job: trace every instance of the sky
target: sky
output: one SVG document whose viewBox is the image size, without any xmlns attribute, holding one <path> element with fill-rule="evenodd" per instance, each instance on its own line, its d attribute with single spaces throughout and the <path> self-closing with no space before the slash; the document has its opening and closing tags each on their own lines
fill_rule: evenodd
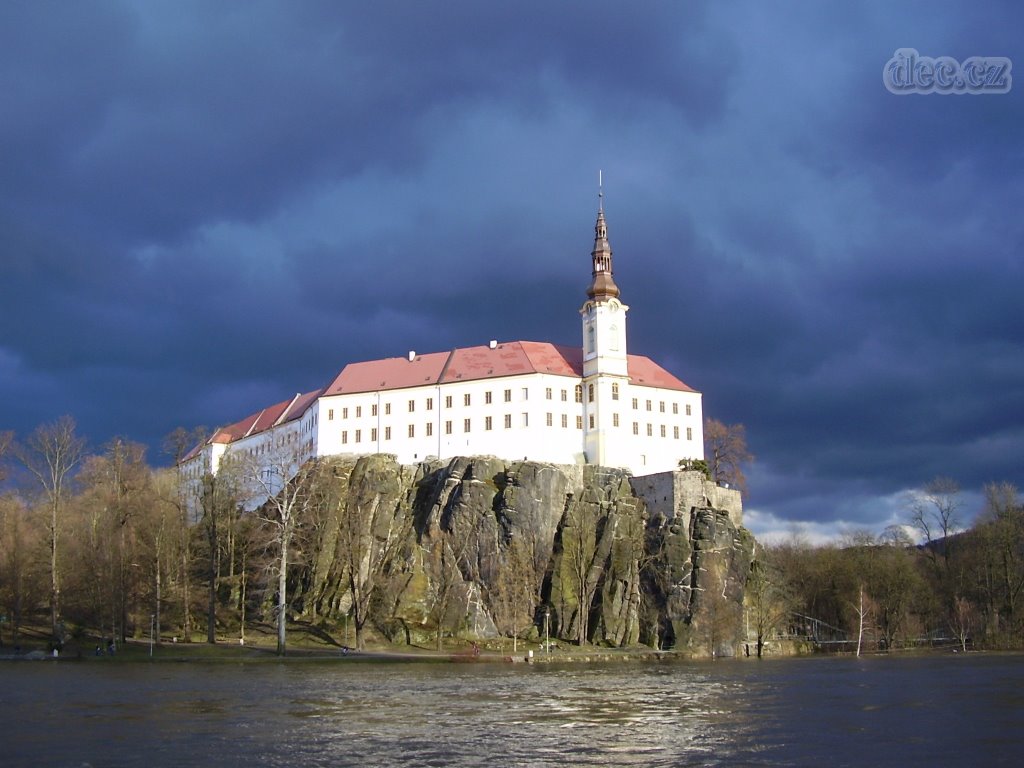
<svg viewBox="0 0 1024 768">
<path fill-rule="evenodd" d="M 117 435 L 147 444 L 151 463 L 166 463 L 161 438 L 176 427 L 217 426 L 327 383 L 349 362 L 517 339 L 581 345 L 579 312 L 589 280 L 599 168 L 617 283 L 629 307 L 628 350 L 653 358 L 703 395 L 705 416 L 744 426 L 755 461 L 747 469 L 746 525 L 761 539 L 801 535 L 815 542 L 905 521 L 915 491 L 939 475 L 960 483 L 965 524 L 981 509 L 981 488 L 993 480 L 1024 485 L 1024 215 L 1024 78 L 1003 94 L 895 94 L 886 89 L 882 71 L 900 48 L 932 57 L 1005 57 L 1024 71 L 1024 5 L 1007 2 L 531 2 L 58 2 L 6 0 L 0 6 L 0 424 L 20 435 L 69 413 L 96 451 Z"/>
</svg>

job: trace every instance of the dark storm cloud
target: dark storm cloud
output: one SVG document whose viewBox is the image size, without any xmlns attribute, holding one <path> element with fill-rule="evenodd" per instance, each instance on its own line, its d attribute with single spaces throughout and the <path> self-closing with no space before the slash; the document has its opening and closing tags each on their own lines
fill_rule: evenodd
<svg viewBox="0 0 1024 768">
<path fill-rule="evenodd" d="M 1017 89 L 1004 96 L 893 96 L 881 84 L 881 68 L 897 47 L 916 46 L 924 55 L 995 55 L 1024 61 L 1017 35 L 1024 13 L 1011 3 L 980 12 L 968 2 L 797 6 L 780 4 L 465 3 L 379 3 L 348 10 L 335 3 L 7 3 L 0 11 L 0 141 L 5 150 L 0 175 L 0 425 L 22 431 L 70 411 L 96 444 L 120 433 L 153 444 L 174 426 L 223 423 L 329 381 L 347 361 L 520 338 L 576 344 L 594 220 L 596 169 L 602 167 L 617 280 L 630 310 L 630 350 L 649 355 L 704 393 L 706 414 L 745 425 L 755 455 L 748 509 L 756 531 L 814 523 L 816 536 L 892 523 L 905 494 L 937 474 L 953 475 L 973 494 L 987 479 L 1023 482 L 1018 459 L 1024 446 L 1024 314 L 1017 307 L 1021 275 L 1022 109 Z"/>
</svg>

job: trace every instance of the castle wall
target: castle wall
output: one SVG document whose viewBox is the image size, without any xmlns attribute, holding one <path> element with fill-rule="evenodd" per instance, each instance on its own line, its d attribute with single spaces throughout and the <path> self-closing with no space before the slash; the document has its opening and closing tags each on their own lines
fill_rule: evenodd
<svg viewBox="0 0 1024 768">
<path fill-rule="evenodd" d="M 635 493 L 645 499 L 650 516 L 661 515 L 670 520 L 678 516 L 687 519 L 691 509 L 695 507 L 709 507 L 727 512 L 732 523 L 737 527 L 742 525 L 742 500 L 739 490 L 723 487 L 707 479 L 701 471 L 672 471 L 632 477 L 630 483 Z"/>
</svg>

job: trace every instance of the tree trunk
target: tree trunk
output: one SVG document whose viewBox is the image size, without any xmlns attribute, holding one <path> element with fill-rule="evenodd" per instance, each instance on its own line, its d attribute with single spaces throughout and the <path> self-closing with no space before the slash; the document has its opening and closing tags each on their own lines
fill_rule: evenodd
<svg viewBox="0 0 1024 768">
<path fill-rule="evenodd" d="M 859 589 L 858 625 L 858 635 L 856 651 L 856 655 L 859 659 L 861 653 L 864 625 L 864 604 L 863 585 Z"/>
<path fill-rule="evenodd" d="M 51 614 L 52 636 L 56 638 L 58 629 L 60 610 L 59 612 L 60 592 L 57 566 L 58 536 L 57 524 L 58 514 L 58 505 L 55 500 L 51 507 L 51 607 Z"/>
<path fill-rule="evenodd" d="M 287 603 L 287 576 L 288 554 L 290 542 L 288 536 L 282 535 L 279 576 L 278 581 L 278 601 L 277 652 L 278 656 L 284 656 L 286 651 L 286 625 L 287 617 L 286 613 Z"/>
</svg>

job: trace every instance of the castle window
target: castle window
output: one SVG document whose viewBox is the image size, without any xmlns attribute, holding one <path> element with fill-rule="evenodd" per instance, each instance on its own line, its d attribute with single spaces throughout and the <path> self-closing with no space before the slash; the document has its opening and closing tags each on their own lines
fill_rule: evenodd
<svg viewBox="0 0 1024 768">
<path fill-rule="evenodd" d="M 567 414 L 562 414 L 561 417 L 561 424 L 562 428 L 568 428 L 568 418 Z"/>
<path fill-rule="evenodd" d="M 587 346 L 586 351 L 588 354 L 593 353 L 595 346 L 595 326 L 590 322 L 587 326 L 586 340 Z"/>
<path fill-rule="evenodd" d="M 504 401 L 507 402 L 511 402 L 512 397 L 512 393 L 511 389 L 505 389 L 504 392 Z"/>
<path fill-rule="evenodd" d="M 355 442 L 360 444 L 361 440 L 361 431 L 362 430 L 359 429 L 355 430 Z"/>
<path fill-rule="evenodd" d="M 471 405 L 471 394 L 469 393 L 465 393 L 464 396 L 464 406 L 468 406 L 467 407 Z"/>
<path fill-rule="evenodd" d="M 528 427 L 529 425 L 529 418 L 528 413 L 523 412 L 522 417 L 522 426 L 524 427 Z"/>
<path fill-rule="evenodd" d="M 692 428 L 688 427 L 686 429 L 687 440 L 692 440 L 693 438 L 692 432 Z"/>
<path fill-rule="evenodd" d="M 378 438 L 378 432 L 377 428 L 373 428 L 371 429 L 370 438 L 371 442 L 377 442 Z"/>
<path fill-rule="evenodd" d="M 492 416 L 485 416 L 485 431 L 492 431 Z"/>
<path fill-rule="evenodd" d="M 391 404 L 389 403 L 385 403 L 385 415 L 390 415 L 391 413 Z"/>
<path fill-rule="evenodd" d="M 646 426 L 646 433 L 648 437 L 654 436 L 653 435 L 653 429 L 652 424 L 648 423 Z"/>
<path fill-rule="evenodd" d="M 329 408 L 328 413 L 328 421 L 333 420 L 334 414 L 334 410 Z"/>
<path fill-rule="evenodd" d="M 685 415 L 690 416 L 692 415 L 691 410 L 691 406 L 692 405 L 688 404 L 685 407 Z"/>
<path fill-rule="evenodd" d="M 612 324 L 609 329 L 610 342 L 609 346 L 611 351 L 619 351 L 619 333 L 617 325 Z"/>
<path fill-rule="evenodd" d="M 575 403 L 582 403 L 583 399 L 582 393 L 583 391 L 582 384 L 577 384 L 579 385 L 575 385 L 574 392 Z"/>
<path fill-rule="evenodd" d="M 638 399 L 636 398 L 632 398 L 632 408 L 635 410 L 639 409 L 638 408 Z"/>
<path fill-rule="evenodd" d="M 507 429 L 512 427 L 511 421 L 512 419 L 511 414 L 504 414 L 504 427 Z"/>
<path fill-rule="evenodd" d="M 355 415 L 357 418 L 361 417 L 361 406 L 356 406 L 355 411 Z"/>
<path fill-rule="evenodd" d="M 384 439 L 386 440 L 390 440 L 391 438 L 391 428 L 392 427 L 389 426 L 385 427 L 385 434 Z"/>
<path fill-rule="evenodd" d="M 652 401 L 650 400 L 646 400 L 646 409 L 648 412 L 652 410 Z"/>
<path fill-rule="evenodd" d="M 434 409 L 433 408 L 433 398 L 429 396 L 426 400 L 425 409 L 429 411 Z"/>
<path fill-rule="evenodd" d="M 545 391 L 545 396 L 547 400 L 552 400 L 553 398 L 553 391 L 551 387 L 547 387 Z"/>
<path fill-rule="evenodd" d="M 528 399 L 528 388 L 524 387 L 523 387 L 521 393 L 522 391 L 522 398 L 524 401 Z"/>
<path fill-rule="evenodd" d="M 619 382 L 612 382 L 612 400 L 619 400 Z"/>
<path fill-rule="evenodd" d="M 415 428 L 413 424 L 409 424 L 408 427 L 408 437 L 410 438 L 414 438 L 415 436 Z"/>
<path fill-rule="evenodd" d="M 674 439 L 678 440 L 680 435 L 678 426 L 674 426 L 673 429 L 673 435 Z"/>
<path fill-rule="evenodd" d="M 582 430 L 583 428 L 583 419 L 581 415 L 577 415 L 576 418 L 576 429 L 578 430 Z"/>
<path fill-rule="evenodd" d="M 346 431 L 342 431 L 341 436 L 341 443 L 343 444 L 347 444 L 348 442 L 348 432 Z"/>
<path fill-rule="evenodd" d="M 425 425 L 425 432 L 428 437 L 432 436 L 433 428 L 433 423 L 428 421 Z"/>
<path fill-rule="evenodd" d="M 374 417 L 378 416 L 378 405 L 374 403 L 371 407 L 371 416 Z"/>
<path fill-rule="evenodd" d="M 567 402 L 567 390 L 565 389 L 561 389 L 561 401 L 566 402 Z"/>
<path fill-rule="evenodd" d="M 674 402 L 672 404 L 672 411 L 673 415 L 678 415 L 678 403 Z"/>
<path fill-rule="evenodd" d="M 666 427 L 664 424 L 660 426 L 660 436 L 663 438 L 667 437 L 666 436 Z"/>
<path fill-rule="evenodd" d="M 546 413 L 546 426 L 551 427 L 553 426 L 553 415 L 551 412 L 547 412 L 549 413 Z"/>
<path fill-rule="evenodd" d="M 452 406 L 452 397 L 451 395 L 447 395 L 446 397 L 445 395 L 445 408 L 449 408 L 449 410 Z"/>
<path fill-rule="evenodd" d="M 639 423 L 635 421 L 632 424 L 632 430 L 634 435 L 639 435 Z"/>
<path fill-rule="evenodd" d="M 464 420 L 464 432 L 468 434 L 471 430 L 471 420 L 467 418 L 465 419 Z"/>
<path fill-rule="evenodd" d="M 348 417 L 348 409 L 349 408 L 345 407 L 342 410 L 342 419 L 347 419 Z"/>
<path fill-rule="evenodd" d="M 411 412 L 415 412 L 415 401 L 413 400 L 409 400 L 408 403 L 408 412 L 413 413 Z"/>
<path fill-rule="evenodd" d="M 589 415 L 589 429 L 593 430 L 595 427 L 595 417 L 593 414 Z"/>
<path fill-rule="evenodd" d="M 445 434 L 452 434 L 452 421 L 450 420 L 446 420 L 445 425 Z"/>
<path fill-rule="evenodd" d="M 485 394 L 485 404 L 491 404 L 492 402 L 492 392 L 490 391 L 486 391 Z"/>
<path fill-rule="evenodd" d="M 588 384 L 588 402 L 594 402 L 594 384 Z"/>
<path fill-rule="evenodd" d="M 617 413 L 613 413 L 613 427 L 619 427 L 619 414 Z"/>
<path fill-rule="evenodd" d="M 659 408 L 660 412 L 663 413 L 665 412 L 665 403 L 664 401 L 660 401 Z"/>
</svg>

